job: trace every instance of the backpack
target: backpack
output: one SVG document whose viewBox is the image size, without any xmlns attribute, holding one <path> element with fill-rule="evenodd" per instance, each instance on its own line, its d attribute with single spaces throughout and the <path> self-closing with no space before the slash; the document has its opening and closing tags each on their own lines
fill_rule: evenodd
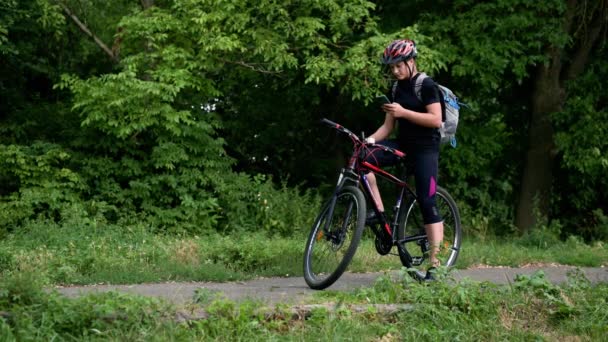
<svg viewBox="0 0 608 342">
<path fill-rule="evenodd" d="M 449 142 L 452 147 L 456 147 L 456 140 L 455 135 L 459 119 L 459 115 L 460 107 L 462 104 L 450 89 L 437 83 L 436 83 L 441 95 L 440 97 L 440 101 L 442 112 L 442 124 L 439 130 L 441 137 L 441 143 L 447 143 Z M 428 77 L 425 73 L 418 73 L 414 78 L 414 90 L 418 99 L 422 102 L 421 88 L 424 79 Z M 397 82 L 395 81 L 392 88 L 392 96 L 394 101 L 397 88 Z"/>
</svg>

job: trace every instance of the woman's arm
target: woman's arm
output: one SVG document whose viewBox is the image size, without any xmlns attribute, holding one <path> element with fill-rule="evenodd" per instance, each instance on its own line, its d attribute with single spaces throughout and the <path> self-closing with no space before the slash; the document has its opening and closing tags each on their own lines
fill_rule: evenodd
<svg viewBox="0 0 608 342">
<path fill-rule="evenodd" d="M 368 138 L 372 138 L 376 141 L 381 141 L 387 138 L 391 133 L 394 127 L 395 119 L 392 115 L 389 115 L 388 112 L 385 116 L 385 120 L 383 124 L 376 130 L 377 131 L 368 137 Z"/>
<path fill-rule="evenodd" d="M 427 113 L 422 113 L 403 108 L 402 106 L 396 103 L 387 104 L 383 106 L 383 110 L 394 118 L 403 118 L 421 126 L 439 128 L 442 123 L 442 114 L 440 102 L 436 102 L 426 105 Z"/>
</svg>

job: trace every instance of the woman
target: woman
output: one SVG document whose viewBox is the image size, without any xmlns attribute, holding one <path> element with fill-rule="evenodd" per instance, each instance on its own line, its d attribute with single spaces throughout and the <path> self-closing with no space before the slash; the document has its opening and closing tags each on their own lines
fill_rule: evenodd
<svg viewBox="0 0 608 342">
<path fill-rule="evenodd" d="M 440 264 L 437 255 L 443 236 L 443 222 L 436 206 L 435 197 L 437 182 L 440 136 L 438 129 L 442 123 L 442 113 L 438 89 L 435 82 L 429 77 L 424 78 L 422 83 L 420 101 L 414 90 L 414 82 L 418 74 L 416 63 L 417 51 L 414 40 L 395 40 L 387 46 L 383 54 L 382 62 L 388 65 L 397 82 L 392 103 L 383 105 L 382 109 L 385 113 L 384 123 L 366 140 L 395 148 L 406 153 L 406 164 L 408 168 L 412 167 L 416 185 L 416 192 L 422 211 L 424 223 L 430 246 L 429 254 L 431 266 L 426 275 L 426 279 L 433 280 L 431 270 Z M 381 151 L 376 151 L 367 158 L 368 162 L 378 166 L 388 166 L 398 162 L 397 158 L 392 154 Z M 382 215 L 384 210 L 374 173 L 369 173 L 367 176 L 374 200 Z M 398 133 L 396 139 L 386 140 L 395 127 L 398 122 Z M 372 223 L 375 219 L 374 212 L 367 216 Z"/>
</svg>

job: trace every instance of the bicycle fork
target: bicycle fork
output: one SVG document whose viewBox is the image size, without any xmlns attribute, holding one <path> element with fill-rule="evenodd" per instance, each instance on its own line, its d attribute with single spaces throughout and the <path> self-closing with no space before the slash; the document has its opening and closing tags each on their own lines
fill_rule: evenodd
<svg viewBox="0 0 608 342">
<path fill-rule="evenodd" d="M 393 231 L 397 231 L 399 223 L 401 212 L 401 208 L 406 191 L 406 187 L 402 187 L 399 194 L 395 205 L 393 209 L 395 213 L 393 223 L 392 222 Z M 399 253 L 404 256 L 411 261 L 412 257 L 404 246 L 405 242 L 407 242 L 407 239 L 398 240 L 398 237 L 395 235 L 393 235 L 393 243 L 397 248 Z"/>
<path fill-rule="evenodd" d="M 327 219 L 324 224 L 323 230 L 330 239 L 334 240 L 334 242 L 339 242 L 342 238 L 342 232 L 346 232 L 346 227 L 348 224 L 347 220 L 343 220 L 342 226 L 339 230 L 339 236 L 334 236 L 333 232 L 329 232 L 329 227 L 331 223 L 331 219 L 333 216 L 338 195 L 344 184 L 348 179 L 352 179 L 352 177 L 348 175 L 344 175 L 349 171 L 345 169 L 342 169 L 339 175 L 337 183 L 332 196 L 330 202 L 328 210 Z M 344 217 L 349 217 L 352 210 L 352 203 L 350 203 L 349 207 L 348 207 Z"/>
</svg>

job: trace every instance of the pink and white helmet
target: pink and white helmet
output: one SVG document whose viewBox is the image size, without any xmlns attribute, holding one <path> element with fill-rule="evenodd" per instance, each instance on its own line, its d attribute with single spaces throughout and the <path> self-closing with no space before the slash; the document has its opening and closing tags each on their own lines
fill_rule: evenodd
<svg viewBox="0 0 608 342">
<path fill-rule="evenodd" d="M 393 64 L 402 61 L 406 61 L 417 56 L 417 51 L 415 43 L 413 40 L 406 39 L 402 40 L 396 40 L 390 43 L 384 51 L 382 59 L 382 63 L 387 64 Z"/>
</svg>

